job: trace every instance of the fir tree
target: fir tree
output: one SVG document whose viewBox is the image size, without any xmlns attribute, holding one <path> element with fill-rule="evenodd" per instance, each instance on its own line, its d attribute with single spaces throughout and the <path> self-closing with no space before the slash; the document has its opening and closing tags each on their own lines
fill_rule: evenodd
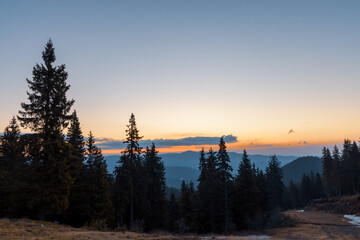
<svg viewBox="0 0 360 240">
<path fill-rule="evenodd" d="M 31 91 L 27 93 L 30 103 L 20 103 L 24 111 L 19 111 L 20 116 L 17 116 L 23 127 L 30 127 L 30 129 L 38 133 L 42 133 L 46 139 L 52 135 L 59 135 L 62 133 L 62 129 L 66 128 L 71 117 L 72 116 L 68 114 L 75 100 L 68 100 L 66 94 L 70 87 L 66 82 L 68 74 L 65 70 L 65 65 L 52 66 L 56 59 L 55 52 L 52 41 L 50 39 L 46 45 L 45 49 L 42 53 L 44 64 L 36 64 L 33 70 L 33 80 L 26 79 Z"/>
<path fill-rule="evenodd" d="M 87 183 L 86 181 L 87 196 L 86 196 L 88 205 L 86 209 L 86 212 L 88 216 L 88 224 L 91 225 L 100 221 L 104 221 L 110 225 L 113 220 L 113 206 L 110 186 L 108 178 L 107 165 L 102 155 L 101 151 L 94 143 L 94 137 L 90 131 L 87 143 L 86 156 L 86 169 Z"/>
<path fill-rule="evenodd" d="M 24 163 L 24 159 L 19 127 L 15 118 L 13 117 L 8 127 L 6 127 L 4 131 L 4 135 L 0 139 L 0 216 L 16 216 L 19 205 L 20 199 L 18 199 L 21 194 L 21 189 L 19 188 L 21 184 L 23 176 Z"/>
<path fill-rule="evenodd" d="M 324 184 L 325 182 L 325 189 L 327 197 L 331 196 L 333 184 L 332 186 L 332 181 L 333 175 L 332 177 L 333 169 L 333 164 L 332 166 L 333 160 L 329 149 L 324 147 L 322 151 L 323 155 L 322 158 L 323 174 L 322 172 L 323 180 Z"/>
<path fill-rule="evenodd" d="M 164 226 L 165 222 L 164 223 L 166 198 L 165 192 L 166 188 L 165 175 L 165 168 L 164 164 L 159 156 L 154 144 L 153 142 L 150 150 L 147 146 L 144 159 L 144 164 L 146 172 L 146 176 L 148 177 L 147 184 L 148 195 L 147 196 L 149 203 L 148 213 L 146 217 L 146 222 L 145 222 L 147 230 L 151 230 L 155 228 L 160 228 Z"/>
<path fill-rule="evenodd" d="M 255 176 L 254 165 L 252 168 L 251 162 L 245 150 L 244 149 L 242 160 L 239 166 L 238 173 L 235 180 L 235 189 L 234 212 L 234 219 L 238 229 L 250 229 L 253 225 L 254 219 L 256 215 L 260 213 L 260 199 L 259 192 L 256 185 L 256 180 Z"/>
<path fill-rule="evenodd" d="M 217 156 L 217 174 L 220 186 L 221 184 L 222 186 L 222 190 L 224 198 L 223 199 L 222 203 L 224 216 L 223 215 L 224 223 L 224 231 L 227 232 L 230 230 L 230 206 L 229 191 L 230 185 L 232 182 L 232 170 L 233 170 L 230 164 L 230 159 L 227 153 L 226 146 L 226 145 L 222 136 L 220 139 L 219 148 L 219 150 Z"/>
<path fill-rule="evenodd" d="M 194 186 L 192 181 L 188 184 L 187 185 L 183 179 L 181 186 L 181 190 L 180 188 L 181 193 L 179 201 L 180 213 L 180 223 L 179 230 L 180 232 L 184 232 L 195 231 L 196 229 L 196 212 L 195 205 L 196 201 L 195 192 Z"/>
<path fill-rule="evenodd" d="M 205 232 L 213 232 L 221 230 L 216 227 L 216 216 L 217 206 L 216 199 L 218 194 L 217 189 L 217 183 L 216 160 L 216 156 L 214 151 L 210 148 L 208 154 L 207 152 L 208 157 L 206 158 L 203 150 L 200 152 L 199 167 L 201 171 L 199 178 L 198 190 L 199 200 L 199 210 L 198 214 L 199 222 L 199 231 L 204 233 Z"/>
<path fill-rule="evenodd" d="M 21 103 L 23 110 L 19 112 L 18 118 L 22 127 L 28 127 L 38 134 L 30 137 L 39 139 L 30 142 L 38 146 L 28 146 L 32 151 L 30 158 L 32 162 L 31 168 L 37 172 L 32 175 L 33 186 L 40 190 L 37 199 L 33 199 L 32 206 L 37 213 L 37 218 L 44 219 L 45 215 L 53 217 L 63 212 L 68 206 L 69 191 L 73 181 L 73 173 L 71 172 L 72 152 L 70 145 L 64 141 L 62 134 L 63 129 L 67 127 L 71 116 L 68 114 L 75 100 L 68 100 L 66 94 L 70 87 L 66 82 L 68 74 L 65 70 L 65 65 L 53 66 L 54 61 L 56 60 L 55 53 L 51 40 L 49 40 L 42 54 L 44 64 L 36 64 L 33 70 L 33 80 L 26 79 L 31 92 L 27 92 L 29 103 Z"/>
<path fill-rule="evenodd" d="M 69 203 L 69 207 L 65 213 L 65 222 L 74 226 L 79 227 L 84 225 L 87 220 L 84 214 L 84 201 L 86 197 L 87 193 L 85 188 L 86 178 L 86 169 L 84 163 L 85 143 L 80 126 L 80 123 L 76 113 L 74 110 L 67 136 L 67 140 L 73 148 L 74 159 L 71 165 L 74 179 L 74 183 L 70 190 Z"/>
<path fill-rule="evenodd" d="M 129 230 L 133 230 L 134 219 L 134 215 L 140 218 L 143 217 L 142 214 L 147 209 L 146 191 L 146 173 L 143 165 L 142 156 L 141 158 L 142 149 L 139 145 L 139 141 L 143 137 L 139 135 L 139 131 L 137 128 L 134 114 L 131 114 L 128 126 L 127 124 L 126 136 L 127 134 L 126 141 L 123 142 L 127 144 L 127 148 L 123 151 L 119 162 L 121 166 L 117 166 L 115 170 L 115 177 L 114 195 L 117 211 L 118 222 L 123 225 L 123 217 L 128 216 L 126 221 L 129 225 Z M 134 210 L 138 210 L 135 214 L 134 214 Z"/>
<path fill-rule="evenodd" d="M 339 197 L 341 194 L 341 178 L 342 168 L 341 159 L 338 147 L 335 144 L 332 155 L 333 163 L 332 162 L 333 168 L 332 177 L 333 181 L 333 185 L 335 190 L 334 194 L 338 195 Z"/>
<path fill-rule="evenodd" d="M 346 194 L 353 194 L 353 186 L 354 180 L 353 178 L 354 162 L 352 158 L 352 145 L 350 140 L 349 139 L 345 139 L 343 145 L 342 155 L 341 159 L 343 166 L 342 171 L 343 169 L 342 175 L 342 179 L 343 193 Z"/>
<path fill-rule="evenodd" d="M 176 198 L 174 193 L 172 193 L 169 200 L 168 204 L 167 217 L 167 229 L 172 232 L 174 232 L 178 230 L 176 224 L 177 220 L 178 222 L 179 214 L 179 205 Z"/>
<path fill-rule="evenodd" d="M 276 156 L 277 155 L 272 155 L 274 156 L 271 156 L 267 167 L 266 168 L 267 187 L 268 197 L 268 205 L 269 209 L 281 208 L 282 206 L 282 200 L 284 189 L 284 185 L 282 181 L 283 176 L 282 171 L 280 166 L 280 162 Z"/>
<path fill-rule="evenodd" d="M 75 156 L 75 161 L 74 165 L 75 169 L 80 169 L 84 161 L 84 154 L 85 150 L 84 146 L 85 144 L 80 125 L 79 119 L 77 115 L 76 111 L 74 111 L 71 119 L 70 126 L 68 131 L 67 140 L 71 145 L 73 148 L 73 152 Z"/>
</svg>

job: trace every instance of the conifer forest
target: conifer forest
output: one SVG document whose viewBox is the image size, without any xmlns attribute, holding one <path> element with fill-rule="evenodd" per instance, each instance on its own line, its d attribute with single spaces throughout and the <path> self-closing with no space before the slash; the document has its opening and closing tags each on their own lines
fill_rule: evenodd
<svg viewBox="0 0 360 240">
<path fill-rule="evenodd" d="M 90 226 L 100 230 L 107 229 L 118 229 L 147 232 L 161 230 L 178 233 L 223 233 L 236 231 L 265 229 L 281 224 L 283 210 L 303 208 L 315 199 L 336 196 L 359 194 L 360 188 L 360 149 L 357 143 L 346 139 L 341 151 L 336 145 L 333 149 L 324 148 L 322 159 L 322 174 L 316 173 L 304 174 L 300 182 L 290 181 L 288 186 L 284 186 L 281 164 L 276 155 L 270 157 L 265 171 L 259 170 L 251 161 L 246 151 L 243 151 L 242 159 L 237 169 L 232 169 L 226 143 L 223 138 L 219 138 L 218 149 L 203 149 L 199 154 L 199 170 L 198 183 L 183 181 L 181 187 L 179 196 L 167 193 L 164 164 L 154 143 L 144 149 L 140 147 L 139 142 L 143 137 L 136 123 L 135 115 L 131 113 L 126 129 L 125 148 L 119 158 L 114 172 L 108 172 L 107 165 L 101 150 L 96 144 L 96 132 L 82 133 L 81 122 L 75 110 L 75 100 L 66 97 L 71 85 L 67 82 L 68 75 L 65 65 L 54 65 L 56 58 L 53 43 L 49 39 L 42 54 L 43 63 L 34 65 L 31 79 L 26 79 L 28 87 L 27 100 L 20 104 L 17 116 L 9 116 L 10 122 L 6 127 L 0 141 L 0 217 L 36 219 L 62 223 L 76 227 Z M 21 133 L 20 128 L 30 129 L 31 133 Z"/>
</svg>

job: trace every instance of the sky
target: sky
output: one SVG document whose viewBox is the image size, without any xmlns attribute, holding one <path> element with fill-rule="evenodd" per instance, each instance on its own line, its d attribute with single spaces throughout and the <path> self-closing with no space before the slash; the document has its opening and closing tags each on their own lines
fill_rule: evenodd
<svg viewBox="0 0 360 240">
<path fill-rule="evenodd" d="M 118 153 L 125 135 L 126 125 L 132 112 L 135 116 L 138 127 L 145 143 L 156 142 L 161 152 L 178 152 L 212 147 L 217 148 L 213 140 L 228 135 L 228 148 L 232 151 L 241 151 L 245 148 L 251 153 L 295 155 L 320 155 L 322 146 L 340 145 L 345 137 L 358 142 L 360 135 L 360 1 L 305 0 L 301 1 L 276 0 L 222 1 L 187 1 L 149 0 L 109 1 L 1 0 L 0 5 L 0 129 L 4 129 L 20 108 L 20 102 L 27 102 L 27 78 L 31 79 L 34 65 L 42 62 L 41 54 L 49 37 L 53 41 L 57 58 L 56 65 L 65 64 L 69 75 L 68 82 L 71 86 L 67 96 L 76 100 L 73 108 L 77 111 L 85 136 L 91 129 L 106 154 Z"/>
</svg>

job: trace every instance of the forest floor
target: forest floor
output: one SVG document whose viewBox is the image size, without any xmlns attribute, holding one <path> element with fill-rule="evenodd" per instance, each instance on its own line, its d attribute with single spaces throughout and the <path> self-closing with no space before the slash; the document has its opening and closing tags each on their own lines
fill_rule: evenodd
<svg viewBox="0 0 360 240">
<path fill-rule="evenodd" d="M 93 231 L 83 228 L 74 228 L 49 222 L 45 222 L 22 219 L 18 220 L 0 219 L 0 240 L 21 240 L 25 239 L 32 240 L 100 240 L 123 240 L 127 239 L 144 240 L 176 240 L 215 239 L 227 239 L 231 240 L 238 239 L 360 239 L 360 228 L 350 224 L 344 215 L 315 211 L 289 211 L 285 213 L 295 221 L 295 227 L 276 228 L 260 233 L 252 233 L 248 235 L 244 233 L 240 236 L 222 237 L 224 236 L 210 236 L 188 235 L 184 236 L 172 235 L 165 233 L 152 233 L 148 234 L 128 232 L 107 232 Z"/>
</svg>

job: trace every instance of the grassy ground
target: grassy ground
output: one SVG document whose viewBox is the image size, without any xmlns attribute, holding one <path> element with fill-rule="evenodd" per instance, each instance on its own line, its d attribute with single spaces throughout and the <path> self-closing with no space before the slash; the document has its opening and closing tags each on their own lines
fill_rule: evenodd
<svg viewBox="0 0 360 240">
<path fill-rule="evenodd" d="M 89 230 L 85 228 L 74 228 L 67 226 L 47 222 L 35 221 L 23 219 L 18 220 L 0 219 L 0 240 L 21 240 L 25 239 L 30 240 L 112 240 L 125 240 L 129 239 L 140 240 L 163 240 L 167 239 L 172 240 L 221 239 L 226 238 L 223 236 L 215 236 L 205 235 L 207 236 L 191 235 L 184 236 L 176 235 L 172 235 L 168 233 L 152 233 L 148 234 L 128 232 L 102 232 Z M 225 237 L 229 240 L 242 239 L 256 239 L 261 235 L 266 235 L 273 239 L 360 239 L 360 228 L 352 225 L 347 222 L 341 214 L 333 214 L 324 212 L 312 211 L 298 212 L 294 211 L 290 211 L 285 213 L 293 219 L 295 223 L 295 227 L 291 227 L 277 228 L 268 230 L 264 233 L 241 233 L 237 236 Z M 256 235 L 252 237 L 248 235 Z"/>
<path fill-rule="evenodd" d="M 191 240 L 196 238 L 192 236 L 177 236 L 164 233 L 158 234 L 146 234 L 127 232 L 105 232 L 93 231 L 83 228 L 74 228 L 67 226 L 46 222 L 37 221 L 22 219 L 18 220 L 0 219 L 0 240 L 21 240 L 25 239 L 30 240 L 97 240 L 111 240 L 136 239 L 153 240 L 157 239 L 161 240 L 168 239 L 170 240 L 187 239 Z"/>
</svg>

